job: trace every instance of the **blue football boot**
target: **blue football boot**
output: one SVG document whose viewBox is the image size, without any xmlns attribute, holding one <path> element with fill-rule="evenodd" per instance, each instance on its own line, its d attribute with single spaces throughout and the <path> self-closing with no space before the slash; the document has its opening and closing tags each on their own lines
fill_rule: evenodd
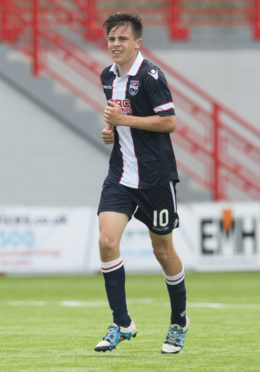
<svg viewBox="0 0 260 372">
<path fill-rule="evenodd" d="M 178 353 L 183 348 L 184 344 L 185 337 L 189 327 L 189 320 L 186 316 L 186 326 L 182 327 L 176 324 L 170 324 L 167 335 L 162 347 L 161 353 L 164 354 L 169 354 Z"/>
<path fill-rule="evenodd" d="M 121 327 L 117 325 L 114 323 L 108 327 L 108 332 L 106 336 L 97 344 L 94 350 L 98 352 L 104 351 L 111 351 L 116 348 L 117 345 L 122 341 L 126 339 L 130 341 L 131 337 L 136 337 L 137 331 L 136 327 L 133 321 L 131 321 L 131 324 L 127 327 Z"/>
</svg>

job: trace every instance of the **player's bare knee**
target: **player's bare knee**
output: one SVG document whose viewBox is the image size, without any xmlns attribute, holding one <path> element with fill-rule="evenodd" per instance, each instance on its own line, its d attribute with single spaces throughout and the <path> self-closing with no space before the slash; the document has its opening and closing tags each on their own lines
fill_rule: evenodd
<svg viewBox="0 0 260 372">
<path fill-rule="evenodd" d="M 166 246 L 165 248 L 165 245 L 161 244 L 155 244 L 157 245 L 153 245 L 153 252 L 156 258 L 160 261 L 162 259 L 167 258 L 168 254 L 168 250 Z"/>
<path fill-rule="evenodd" d="M 111 237 L 107 235 L 104 234 L 100 236 L 99 241 L 99 245 L 101 249 L 113 249 L 113 248 L 115 244 L 114 239 Z"/>
<path fill-rule="evenodd" d="M 100 250 L 102 253 L 106 253 L 108 256 L 111 252 L 111 254 L 117 250 L 117 247 L 118 245 L 115 239 L 114 238 L 109 236 L 110 235 L 102 234 L 99 239 L 99 244 Z"/>
</svg>

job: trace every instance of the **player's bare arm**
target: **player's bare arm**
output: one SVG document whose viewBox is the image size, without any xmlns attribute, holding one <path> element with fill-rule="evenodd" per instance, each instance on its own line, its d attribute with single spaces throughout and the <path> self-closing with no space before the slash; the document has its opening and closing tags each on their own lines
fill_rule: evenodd
<svg viewBox="0 0 260 372">
<path fill-rule="evenodd" d="M 112 144 L 114 141 L 114 128 L 112 126 L 108 125 L 102 130 L 101 136 L 102 134 L 102 139 L 105 144 Z"/>
<path fill-rule="evenodd" d="M 170 133 L 174 131 L 176 126 L 176 120 L 174 115 L 171 115 L 162 117 L 158 115 L 154 115 L 145 117 L 139 117 L 131 115 L 127 115 L 123 114 L 120 105 L 112 101 L 108 101 L 109 106 L 106 107 L 104 111 L 104 119 L 106 123 L 112 126 L 128 126 L 134 128 L 151 131 L 157 132 L 161 132 Z"/>
</svg>

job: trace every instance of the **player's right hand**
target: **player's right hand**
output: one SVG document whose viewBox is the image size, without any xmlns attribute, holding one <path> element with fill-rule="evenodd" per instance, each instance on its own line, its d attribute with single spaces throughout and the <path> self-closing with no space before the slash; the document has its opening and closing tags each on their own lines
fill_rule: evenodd
<svg viewBox="0 0 260 372">
<path fill-rule="evenodd" d="M 114 141 L 114 128 L 112 126 L 108 125 L 102 130 L 102 139 L 105 144 L 112 144 Z"/>
</svg>

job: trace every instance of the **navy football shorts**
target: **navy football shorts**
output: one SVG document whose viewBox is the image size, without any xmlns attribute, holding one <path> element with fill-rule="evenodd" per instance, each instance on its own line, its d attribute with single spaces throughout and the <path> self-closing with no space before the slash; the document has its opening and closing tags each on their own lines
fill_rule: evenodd
<svg viewBox="0 0 260 372">
<path fill-rule="evenodd" d="M 177 212 L 176 192 L 175 183 L 172 181 L 160 187 L 151 189 L 137 189 L 131 188 L 105 180 L 98 209 L 98 213 L 106 211 L 110 211 L 128 214 L 130 219 L 133 215 L 137 219 L 144 223 L 153 233 L 162 235 L 170 233 L 175 228 L 179 227 L 179 218 Z"/>
</svg>

